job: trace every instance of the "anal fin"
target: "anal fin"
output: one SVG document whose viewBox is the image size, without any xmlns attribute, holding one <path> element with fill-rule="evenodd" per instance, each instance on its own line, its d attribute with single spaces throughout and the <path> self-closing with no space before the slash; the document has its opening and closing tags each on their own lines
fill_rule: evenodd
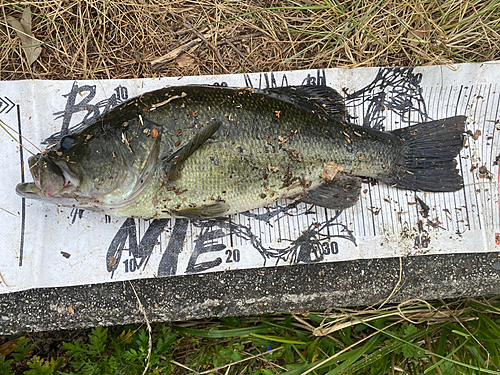
<svg viewBox="0 0 500 375">
<path fill-rule="evenodd" d="M 312 204 L 327 208 L 336 210 L 341 209 L 345 209 L 356 204 L 359 199 L 361 188 L 361 178 L 341 174 L 337 174 L 334 179 L 312 190 L 308 191 L 305 195 L 301 197 L 301 201 L 305 203 Z"/>
</svg>

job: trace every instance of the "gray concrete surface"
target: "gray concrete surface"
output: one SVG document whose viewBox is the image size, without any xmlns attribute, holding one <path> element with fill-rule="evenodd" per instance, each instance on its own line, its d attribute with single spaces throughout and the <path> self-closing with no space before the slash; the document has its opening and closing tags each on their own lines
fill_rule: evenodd
<svg viewBox="0 0 500 375">
<path fill-rule="evenodd" d="M 178 321 L 219 316 L 238 316 L 288 311 L 319 309 L 344 306 L 364 306 L 383 301 L 389 296 L 399 279 L 400 262 L 399 258 L 301 265 L 164 278 L 136 280 L 132 282 L 146 311 L 149 321 Z M 144 318 L 138 307 L 137 299 L 128 281 L 94 285 L 32 290 L 0 295 L 0 335 L 7 335 L 36 331 L 86 328 L 101 325 L 105 326 L 143 322 Z M 500 253 L 408 257 L 402 259 L 402 278 L 399 291 L 392 297 L 391 302 L 401 302 L 412 298 L 431 299 L 500 294 Z"/>
</svg>

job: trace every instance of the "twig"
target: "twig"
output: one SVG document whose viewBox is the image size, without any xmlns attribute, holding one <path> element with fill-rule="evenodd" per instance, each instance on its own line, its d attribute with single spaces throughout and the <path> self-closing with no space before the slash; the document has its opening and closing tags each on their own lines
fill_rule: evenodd
<svg viewBox="0 0 500 375">
<path fill-rule="evenodd" d="M 218 46 L 221 45 L 229 43 L 233 43 L 237 41 L 240 41 L 254 37 L 262 36 L 262 32 L 254 32 L 256 33 L 245 34 L 247 35 L 242 35 L 230 38 L 229 39 L 219 40 L 216 45 Z"/>
<path fill-rule="evenodd" d="M 315 327 L 310 324 L 301 318 L 295 313 L 292 313 L 292 317 L 296 320 L 303 324 L 305 327 L 311 331 L 314 331 Z"/>
<path fill-rule="evenodd" d="M 13 285 L 11 285 L 7 284 L 4 279 L 2 274 L 1 273 L 0 271 L 0 278 L 2 282 L 3 282 L 6 287 L 9 287 Z"/>
<path fill-rule="evenodd" d="M 149 63 L 155 67 L 157 65 L 174 59 L 191 48 L 197 45 L 197 44 L 202 40 L 198 38 L 194 40 L 178 47 L 174 49 L 166 54 L 156 59 Z M 204 36 L 208 39 L 209 39 L 213 36 L 207 34 L 207 35 Z"/>
<path fill-rule="evenodd" d="M 1 210 L 12 215 L 16 217 L 20 216 L 18 215 L 17 215 L 1 207 L 0 206 L 0 210 Z"/>
<path fill-rule="evenodd" d="M 487 354 L 487 359 L 486 363 L 490 362 L 489 361 L 489 352 L 483 345 L 476 337 L 462 322 L 462 320 L 457 317 L 457 314 L 453 314 L 448 305 L 442 299 L 440 303 L 444 304 L 445 308 L 451 313 L 454 320 L 475 340 L 482 348 Z"/>
<path fill-rule="evenodd" d="M 418 302 L 423 304 L 427 306 L 427 310 L 431 314 L 435 315 L 436 313 L 436 309 L 426 301 L 421 299 L 411 299 L 403 302 L 398 305 L 397 308 L 400 317 L 412 324 L 420 324 L 422 319 L 415 321 L 406 316 L 402 309 L 402 307 Z M 413 311 L 415 314 L 420 311 L 414 310 L 416 311 Z M 424 315 L 424 320 L 427 319 Z"/>
<path fill-rule="evenodd" d="M 431 359 L 434 365 L 438 364 L 437 363 L 436 359 L 433 353 L 431 343 L 428 335 L 426 333 L 424 336 L 424 340 L 426 344 L 429 354 L 430 352 Z M 439 375 L 443 375 L 439 366 L 436 366 L 435 369 L 438 374 Z"/>
<path fill-rule="evenodd" d="M 249 56 L 247 56 L 245 57 L 241 51 L 231 42 L 227 40 L 226 39 L 226 43 L 243 59 L 243 63 L 246 62 Z M 253 63 L 249 62 L 249 63 L 251 67 L 254 72 L 258 72 L 259 70 Z"/>
<path fill-rule="evenodd" d="M 271 361 L 267 358 L 266 357 L 262 357 L 261 360 L 273 368 L 278 368 L 286 371 L 286 368 L 283 367 L 273 361 Z M 280 347 L 261 353 L 258 348 L 257 351 L 259 351 L 259 355 L 263 355 L 268 353 L 273 350 L 276 350 L 283 347 Z"/>
<path fill-rule="evenodd" d="M 393 296 L 398 290 L 400 284 L 402 279 L 402 259 L 403 258 L 399 257 L 399 276 L 398 281 L 390 294 L 385 300 L 379 307 L 380 308 L 382 308 Z"/>
<path fill-rule="evenodd" d="M 0 120 L 0 127 L 12 138 L 22 147 L 29 153 L 32 155 L 35 155 L 23 145 L 13 136 L 4 128 L 4 126 L 11 130 L 13 132 L 19 135 L 25 140 L 29 143 L 40 153 L 42 153 L 42 151 L 28 139 L 25 136 L 21 135 L 14 129 L 8 125 L 2 120 Z"/>
<path fill-rule="evenodd" d="M 188 370 L 188 371 L 192 371 L 191 372 L 196 374 L 199 375 L 200 373 L 180 363 L 174 360 L 170 360 L 170 363 L 174 364 Z"/>
<path fill-rule="evenodd" d="M 157 68 L 159 64 L 172 60 L 176 58 L 180 55 L 198 44 L 202 40 L 199 38 L 175 48 L 166 54 L 150 62 L 153 68 Z M 216 44 L 218 46 L 226 44 L 244 40 L 249 39 L 253 37 L 261 36 L 263 34 L 260 32 L 256 32 L 254 33 L 246 34 L 223 40 L 219 40 Z M 207 39 L 211 39 L 213 35 L 207 34 L 203 35 Z M 183 33 L 192 32 L 189 30 L 184 30 Z"/>
<path fill-rule="evenodd" d="M 311 368 L 310 368 L 305 372 L 301 375 L 305 375 L 313 371 L 319 367 L 337 357 L 346 352 L 350 350 L 359 344 L 382 332 L 395 325 L 400 323 L 402 321 L 397 321 L 381 329 L 376 331 L 343 349 L 331 356 L 325 359 Z"/>
<path fill-rule="evenodd" d="M 221 66 L 226 72 L 226 73 L 230 73 L 230 72 L 225 66 L 221 56 L 216 47 L 207 39 L 199 32 L 194 28 L 188 24 L 184 22 L 183 21 L 183 26 L 187 28 L 206 44 L 209 48 L 213 50 L 214 53 Z"/>
<path fill-rule="evenodd" d="M 395 312 L 391 312 L 381 315 L 376 315 L 362 319 L 363 318 L 359 318 L 353 322 L 352 320 L 338 323 L 331 327 L 325 328 L 321 325 L 313 330 L 313 335 L 318 336 L 326 336 L 332 333 L 342 329 L 364 323 L 382 318 L 389 317 L 393 316 L 398 314 Z"/>
<path fill-rule="evenodd" d="M 142 374 L 143 375 L 145 375 L 149 368 L 151 355 L 152 351 L 152 330 L 145 311 L 136 291 L 130 280 L 129 282 L 136 297 L 138 302 L 139 308 L 143 315 L 145 319 L 147 327 L 149 339 L 148 344 L 148 350 L 147 361 L 146 366 Z"/>
<path fill-rule="evenodd" d="M 265 352 L 260 353 L 256 355 L 251 356 L 225 365 L 199 373 L 199 375 L 208 374 L 208 373 L 212 373 L 230 366 L 244 362 L 255 358 L 260 357 L 266 354 L 272 353 L 272 352 L 283 348 L 283 346 L 280 346 L 280 347 L 269 350 Z"/>
</svg>

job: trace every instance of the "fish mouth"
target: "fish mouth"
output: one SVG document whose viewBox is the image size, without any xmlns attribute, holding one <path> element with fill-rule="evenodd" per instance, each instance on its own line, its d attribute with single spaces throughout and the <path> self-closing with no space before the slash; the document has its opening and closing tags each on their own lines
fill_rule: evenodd
<svg viewBox="0 0 500 375">
<path fill-rule="evenodd" d="M 16 193 L 22 197 L 27 198 L 47 200 L 54 199 L 62 197 L 67 198 L 72 197 L 69 194 L 75 191 L 75 187 L 69 174 L 55 162 L 46 155 L 39 155 L 35 156 L 31 156 L 28 160 L 29 169 L 33 178 L 34 182 L 23 183 L 16 185 Z"/>
<path fill-rule="evenodd" d="M 37 199 L 42 199 L 42 195 L 40 189 L 32 182 L 28 182 L 30 183 L 21 183 L 16 186 L 16 193 L 20 196 L 24 198 Z"/>
</svg>

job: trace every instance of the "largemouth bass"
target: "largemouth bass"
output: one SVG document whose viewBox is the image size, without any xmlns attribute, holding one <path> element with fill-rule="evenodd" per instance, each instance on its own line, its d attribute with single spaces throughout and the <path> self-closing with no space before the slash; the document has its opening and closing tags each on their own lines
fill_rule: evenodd
<svg viewBox="0 0 500 375">
<path fill-rule="evenodd" d="M 300 86 L 261 90 L 203 86 L 167 87 L 144 94 L 113 109 L 80 132 L 62 137 L 59 142 L 40 154 L 30 157 L 28 163 L 34 182 L 19 184 L 16 189 L 19 195 L 65 206 L 99 212 L 112 216 L 146 218 L 210 218 L 221 217 L 268 205 L 281 198 L 295 199 L 333 209 L 344 209 L 357 203 L 363 179 L 375 179 L 396 188 L 432 192 L 453 192 L 462 188 L 462 179 L 456 167 L 456 158 L 462 147 L 466 116 L 459 116 L 420 124 L 388 132 L 383 132 L 349 123 L 342 97 L 333 89 L 320 86 Z"/>
</svg>

